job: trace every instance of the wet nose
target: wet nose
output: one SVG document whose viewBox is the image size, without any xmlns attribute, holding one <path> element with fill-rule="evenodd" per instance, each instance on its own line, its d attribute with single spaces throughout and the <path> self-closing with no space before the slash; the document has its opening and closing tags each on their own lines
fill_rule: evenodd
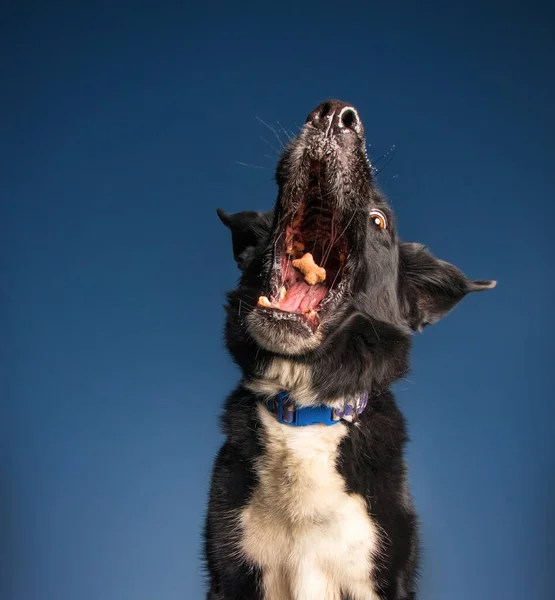
<svg viewBox="0 0 555 600">
<path fill-rule="evenodd" d="M 306 122 L 325 133 L 326 137 L 339 134 L 346 131 L 353 132 L 359 135 L 363 135 L 363 128 L 356 109 L 348 103 L 337 100 L 327 100 L 321 104 L 308 115 Z"/>
</svg>

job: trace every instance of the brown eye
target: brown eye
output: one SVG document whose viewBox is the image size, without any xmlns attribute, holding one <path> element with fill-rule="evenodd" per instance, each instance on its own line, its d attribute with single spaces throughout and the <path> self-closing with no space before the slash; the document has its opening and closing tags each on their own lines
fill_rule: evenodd
<svg viewBox="0 0 555 600">
<path fill-rule="evenodd" d="M 373 208 L 370 212 L 371 219 L 374 224 L 382 229 L 387 229 L 387 221 L 385 215 L 381 211 Z"/>
</svg>

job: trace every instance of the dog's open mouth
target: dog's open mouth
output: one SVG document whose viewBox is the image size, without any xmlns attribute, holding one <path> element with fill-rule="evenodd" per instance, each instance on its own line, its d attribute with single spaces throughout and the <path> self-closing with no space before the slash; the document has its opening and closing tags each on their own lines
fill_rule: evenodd
<svg viewBox="0 0 555 600">
<path fill-rule="evenodd" d="M 258 308 L 290 314 L 314 329 L 320 324 L 322 314 L 336 305 L 345 287 L 348 258 L 348 247 L 343 220 L 337 210 L 332 209 L 331 192 L 325 184 L 322 175 L 322 165 L 316 162 L 311 167 L 310 180 L 307 190 L 288 210 L 284 209 L 276 226 L 272 267 L 266 288 L 267 292 L 258 298 Z"/>
</svg>

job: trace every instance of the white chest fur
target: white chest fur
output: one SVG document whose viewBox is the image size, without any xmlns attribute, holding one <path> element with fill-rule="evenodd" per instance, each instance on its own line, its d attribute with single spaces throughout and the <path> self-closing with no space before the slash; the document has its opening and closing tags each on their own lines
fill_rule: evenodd
<svg viewBox="0 0 555 600">
<path fill-rule="evenodd" d="M 251 500 L 241 514 L 241 524 L 243 531 L 243 554 L 248 561 L 262 568 L 265 600 L 340 600 L 341 592 L 348 593 L 353 600 L 377 600 L 371 580 L 372 560 L 378 550 L 377 528 L 368 515 L 362 497 L 347 493 L 342 477 L 337 473 L 335 465 L 340 441 L 347 433 L 346 425 L 295 427 L 281 424 L 261 405 L 259 411 L 265 436 L 266 452 L 260 459 L 257 466 L 259 484 Z"/>
</svg>

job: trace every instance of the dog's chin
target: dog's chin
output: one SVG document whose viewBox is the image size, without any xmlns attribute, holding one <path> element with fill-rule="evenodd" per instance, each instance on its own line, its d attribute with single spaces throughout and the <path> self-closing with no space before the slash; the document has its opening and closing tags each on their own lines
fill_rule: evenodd
<svg viewBox="0 0 555 600">
<path fill-rule="evenodd" d="M 307 318 L 301 314 L 288 312 L 273 308 L 257 307 L 246 318 L 249 335 L 264 349 L 273 353 L 292 356 L 299 355 L 315 350 L 322 342 L 322 324 L 316 326 Z"/>
</svg>

